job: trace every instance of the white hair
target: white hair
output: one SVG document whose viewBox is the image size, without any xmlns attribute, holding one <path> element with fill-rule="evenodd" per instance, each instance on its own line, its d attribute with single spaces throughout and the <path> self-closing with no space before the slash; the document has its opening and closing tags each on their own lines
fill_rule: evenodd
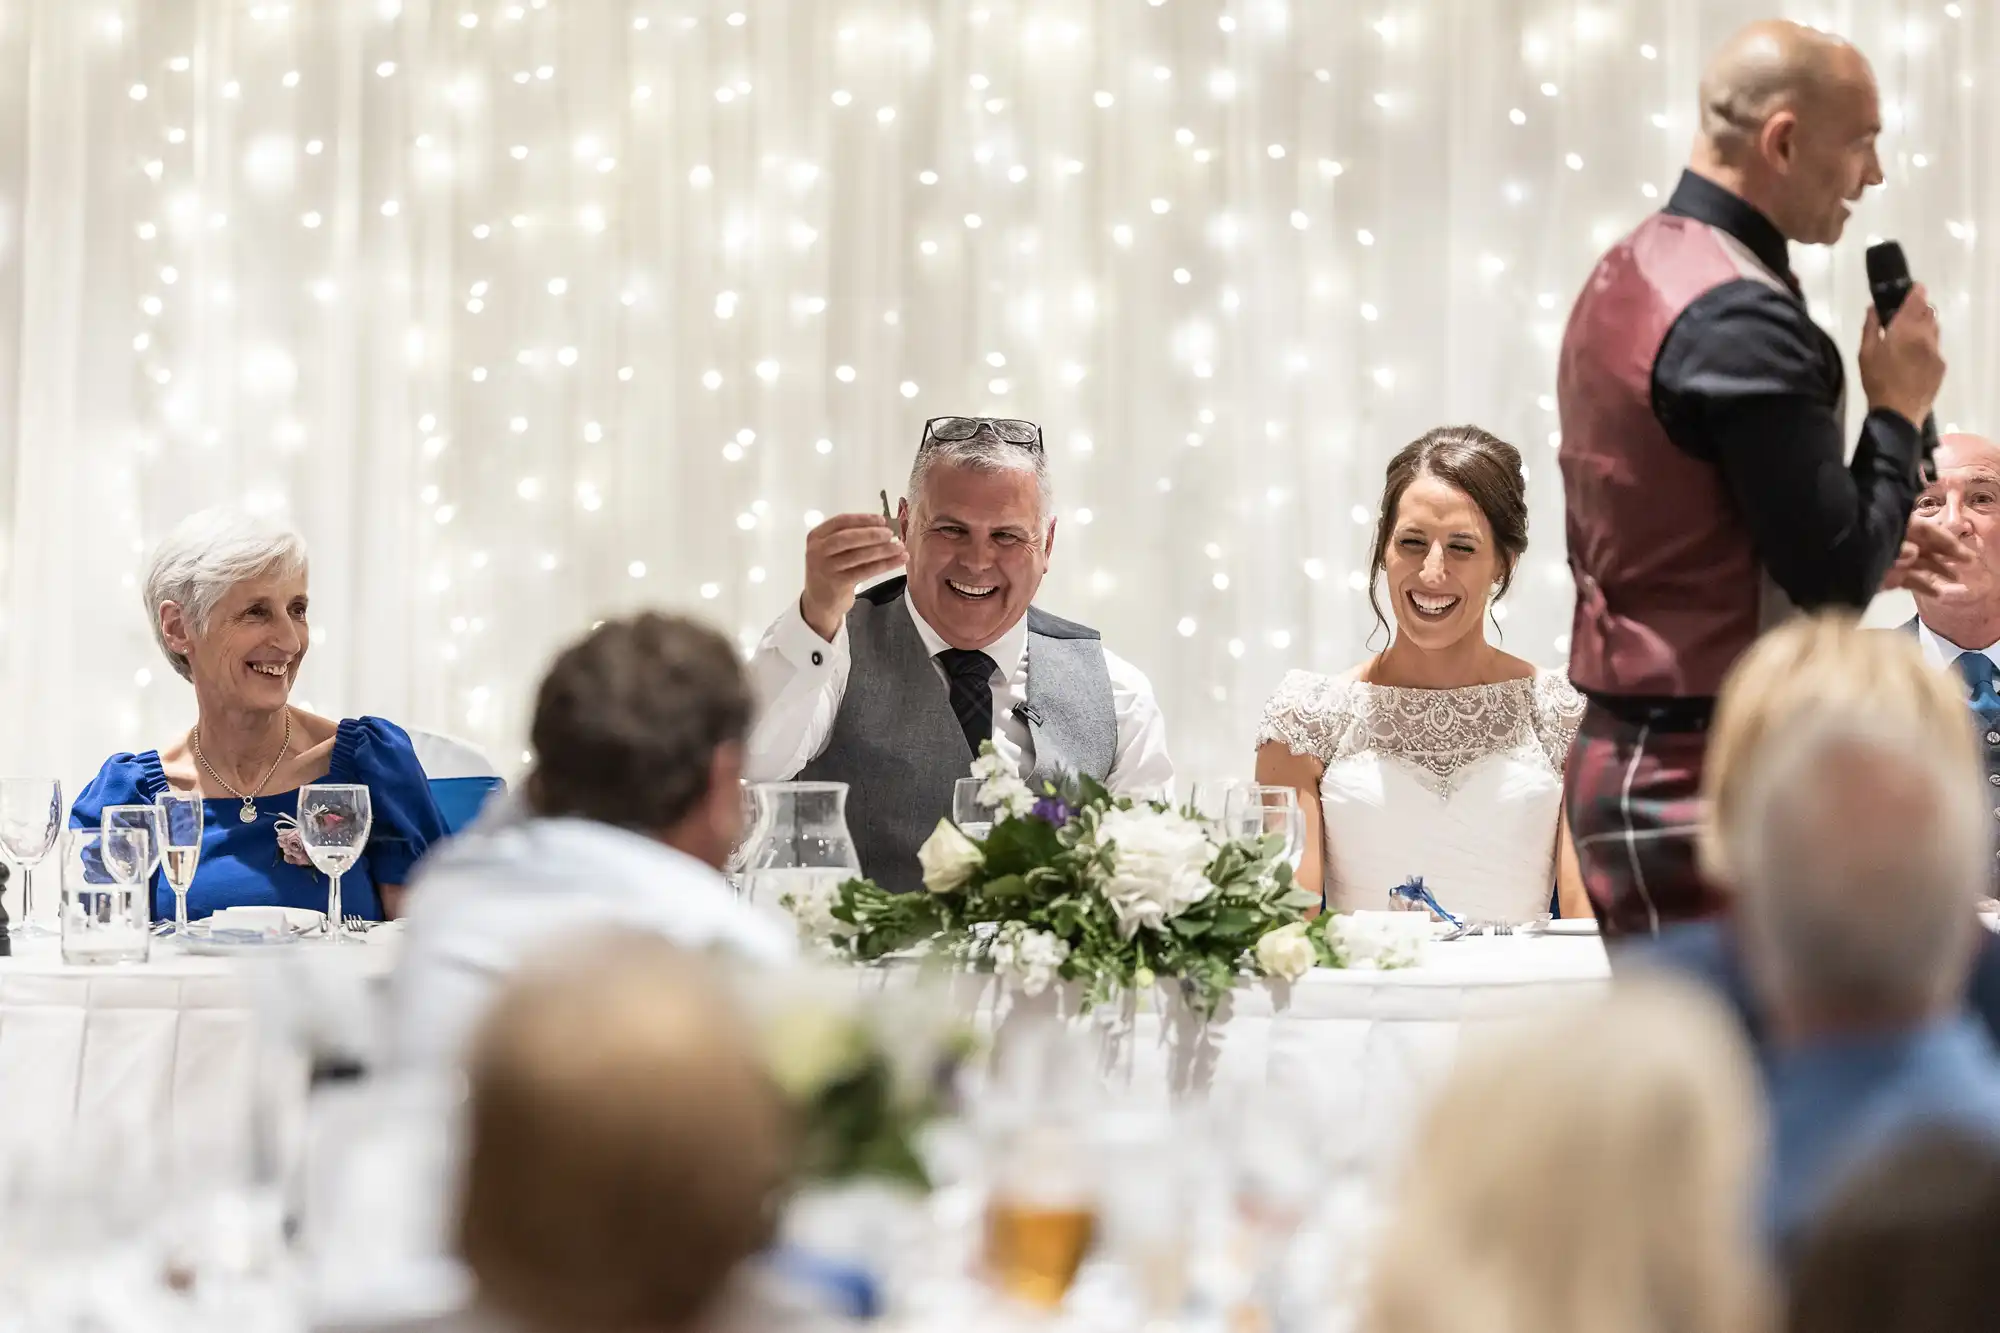
<svg viewBox="0 0 2000 1333">
<path fill-rule="evenodd" d="M 1724 849 L 1741 894 L 1738 907 L 1758 988 L 1779 1004 L 1811 1011 L 1896 1016 L 1931 1009 L 1961 987 L 1975 936 L 1975 904 L 1987 891 L 1992 839 L 1984 785 L 1950 753 L 1941 753 L 1912 728 L 1887 717 L 1812 714 L 1772 742 L 1746 775 L 1743 810 Z"/>
<path fill-rule="evenodd" d="M 178 604 L 190 634 L 205 634 L 213 611 L 230 588 L 246 580 L 272 575 L 292 577 L 304 576 L 308 567 L 306 544 L 297 532 L 275 521 L 231 508 L 211 508 L 196 513 L 181 521 L 153 551 L 142 587 L 156 642 L 182 678 L 192 678 L 187 658 L 168 646 L 159 614 L 166 603 Z"/>
<path fill-rule="evenodd" d="M 1045 526 L 1054 509 L 1054 497 L 1045 453 L 1002 440 L 988 427 L 982 426 L 972 437 L 961 441 L 935 441 L 916 455 L 908 480 L 907 497 L 913 509 L 920 506 L 928 476 L 937 467 L 957 467 L 981 473 L 1028 472 L 1035 476 L 1039 496 L 1038 529 Z"/>
</svg>

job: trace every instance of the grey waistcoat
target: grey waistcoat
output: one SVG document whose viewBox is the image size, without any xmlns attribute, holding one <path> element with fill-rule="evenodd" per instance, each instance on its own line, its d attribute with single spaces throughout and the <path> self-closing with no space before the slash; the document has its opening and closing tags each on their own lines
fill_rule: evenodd
<svg viewBox="0 0 2000 1333">
<path fill-rule="evenodd" d="M 905 580 L 897 579 L 864 591 L 846 620 L 851 658 L 846 688 L 825 749 L 798 774 L 800 780 L 849 783 L 847 817 L 865 875 L 892 892 L 922 889 L 917 850 L 950 812 L 954 783 L 967 775 L 972 756 L 948 698 L 948 688 L 928 654 L 904 602 Z M 1027 620 L 1027 705 L 1018 713 L 1030 731 L 1035 765 L 1029 782 L 1036 790 L 1062 772 L 1108 779 L 1117 753 L 1117 732 L 1111 685 L 1098 632 L 1030 608 Z"/>
</svg>

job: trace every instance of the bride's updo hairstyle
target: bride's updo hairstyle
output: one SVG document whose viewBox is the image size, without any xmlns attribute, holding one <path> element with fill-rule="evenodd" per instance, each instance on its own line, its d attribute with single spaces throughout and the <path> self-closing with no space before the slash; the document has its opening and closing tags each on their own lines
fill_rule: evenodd
<svg viewBox="0 0 2000 1333">
<path fill-rule="evenodd" d="M 1377 584 L 1385 570 L 1386 556 L 1404 494 L 1417 477 L 1433 476 L 1466 494 L 1483 513 L 1501 558 L 1501 573 L 1495 594 L 1496 599 L 1508 591 L 1520 558 L 1527 550 L 1528 514 L 1521 455 L 1517 448 L 1480 427 L 1467 425 L 1435 428 L 1401 449 L 1387 466 L 1369 569 L 1369 601 L 1379 629 L 1391 628 L 1378 601 Z"/>
</svg>

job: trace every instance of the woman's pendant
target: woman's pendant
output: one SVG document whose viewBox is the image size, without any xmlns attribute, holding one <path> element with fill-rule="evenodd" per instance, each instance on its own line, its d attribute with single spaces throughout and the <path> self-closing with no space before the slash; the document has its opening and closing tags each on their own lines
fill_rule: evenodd
<svg viewBox="0 0 2000 1333">
<path fill-rule="evenodd" d="M 255 823 L 259 814 L 251 801 L 245 800 L 239 813 L 239 821 L 245 824 Z"/>
</svg>

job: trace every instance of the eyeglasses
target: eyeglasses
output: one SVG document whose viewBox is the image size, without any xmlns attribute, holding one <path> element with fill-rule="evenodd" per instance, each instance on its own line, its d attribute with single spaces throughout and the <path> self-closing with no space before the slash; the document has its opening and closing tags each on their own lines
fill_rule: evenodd
<svg viewBox="0 0 2000 1333">
<path fill-rule="evenodd" d="M 950 416 L 942 416 L 926 422 L 919 453 L 937 443 L 953 443 L 972 439 L 984 428 L 1004 442 L 1024 448 L 1039 455 L 1044 450 L 1041 428 L 1035 423 L 1020 419 Z"/>
</svg>

